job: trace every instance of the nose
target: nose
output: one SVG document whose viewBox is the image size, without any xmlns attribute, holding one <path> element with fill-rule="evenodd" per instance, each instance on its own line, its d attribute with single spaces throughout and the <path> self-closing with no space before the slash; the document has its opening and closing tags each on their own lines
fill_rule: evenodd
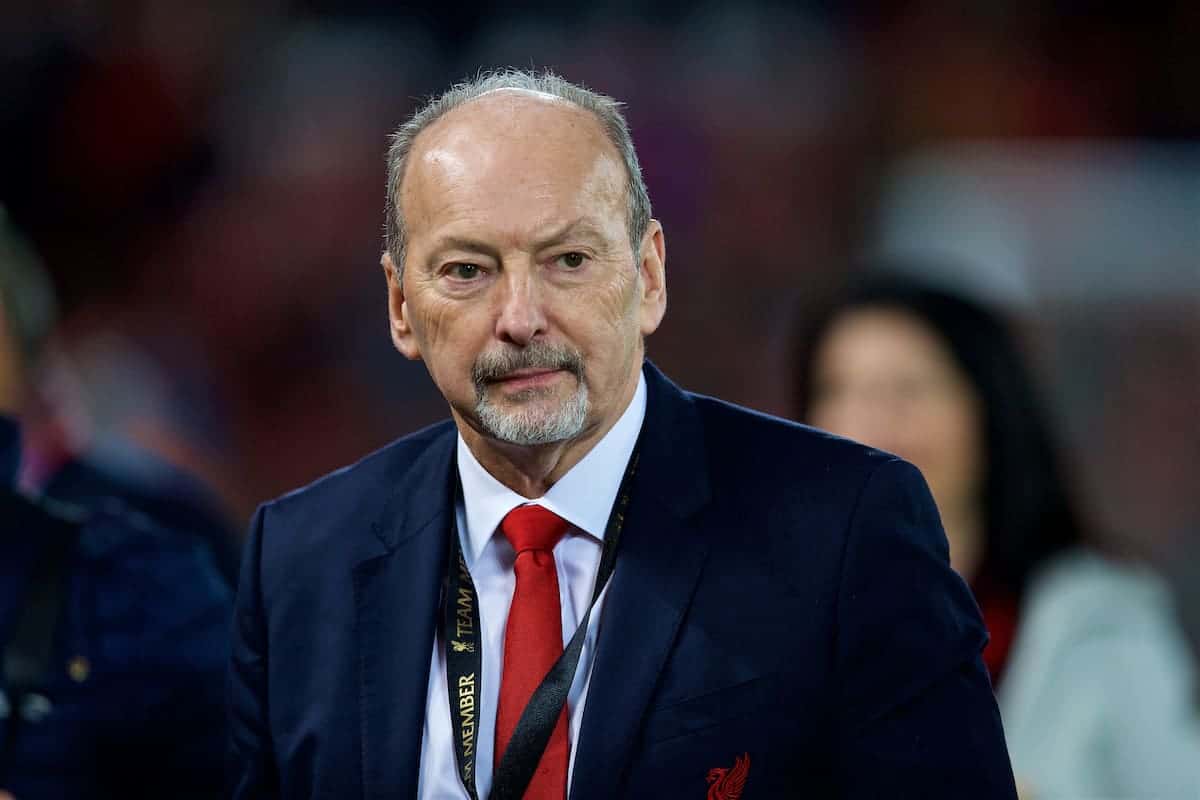
<svg viewBox="0 0 1200 800">
<path fill-rule="evenodd" d="M 506 272 L 502 281 L 501 307 L 497 317 L 495 334 L 499 340 L 522 347 L 527 345 L 546 332 L 547 321 L 543 306 L 542 292 L 531 270 L 515 269 Z"/>
</svg>

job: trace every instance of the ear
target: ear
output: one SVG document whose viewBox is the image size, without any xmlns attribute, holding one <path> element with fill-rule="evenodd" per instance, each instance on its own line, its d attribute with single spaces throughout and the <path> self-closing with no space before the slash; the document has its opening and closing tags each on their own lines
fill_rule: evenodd
<svg viewBox="0 0 1200 800">
<path fill-rule="evenodd" d="M 665 240 L 663 230 L 659 221 L 651 219 L 643 239 L 639 259 L 639 270 L 641 282 L 640 310 L 640 328 L 643 336 L 653 333 L 661 322 L 665 313 L 667 299 L 665 269 Z"/>
<path fill-rule="evenodd" d="M 421 357 L 419 345 L 411 325 L 401 277 L 389 253 L 385 251 L 381 258 L 381 265 L 386 277 L 388 296 L 388 307 L 391 338 L 396 349 L 407 358 L 416 360 Z"/>
</svg>

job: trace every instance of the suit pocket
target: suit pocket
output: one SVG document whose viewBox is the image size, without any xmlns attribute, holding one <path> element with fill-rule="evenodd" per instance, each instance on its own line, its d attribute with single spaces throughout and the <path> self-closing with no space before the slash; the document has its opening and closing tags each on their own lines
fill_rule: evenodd
<svg viewBox="0 0 1200 800">
<path fill-rule="evenodd" d="M 774 675 L 767 675 L 717 689 L 651 709 L 643 729 L 643 739 L 648 744 L 697 733 L 743 717 L 769 714 L 776 691 Z"/>
</svg>

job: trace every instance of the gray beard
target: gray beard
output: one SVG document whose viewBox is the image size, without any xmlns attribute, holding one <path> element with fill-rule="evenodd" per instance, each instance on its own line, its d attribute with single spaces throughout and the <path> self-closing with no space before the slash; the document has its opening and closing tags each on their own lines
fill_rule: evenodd
<svg viewBox="0 0 1200 800">
<path fill-rule="evenodd" d="M 543 344 L 534 344 L 517 351 L 481 355 L 473 367 L 473 377 L 477 397 L 475 413 L 485 433 L 501 441 L 520 446 L 542 445 L 568 440 L 578 436 L 585 425 L 589 404 L 588 389 L 583 377 L 582 358 L 578 353 L 566 347 Z M 515 409 L 503 409 L 492 403 L 487 393 L 489 381 L 516 370 L 529 368 L 567 369 L 577 378 L 577 388 L 573 396 L 554 409 L 546 410 L 537 403 L 538 395 L 549 394 L 544 390 L 530 390 L 512 398 L 518 404 Z"/>
<path fill-rule="evenodd" d="M 475 408 L 476 414 L 485 432 L 498 440 L 521 446 L 541 445 L 568 440 L 578 436 L 585 424 L 588 407 L 588 394 L 586 385 L 580 383 L 571 398 L 552 411 L 525 406 L 512 410 L 503 410 L 495 405 L 485 396 L 479 398 Z"/>
</svg>

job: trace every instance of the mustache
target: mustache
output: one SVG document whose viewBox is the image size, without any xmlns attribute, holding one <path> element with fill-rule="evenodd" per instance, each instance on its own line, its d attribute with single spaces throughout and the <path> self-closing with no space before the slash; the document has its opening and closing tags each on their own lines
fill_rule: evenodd
<svg viewBox="0 0 1200 800">
<path fill-rule="evenodd" d="M 488 383 L 501 379 L 515 371 L 525 369 L 559 369 L 571 372 L 581 383 L 583 378 L 583 357 L 577 350 L 566 345 L 558 345 L 541 342 L 536 342 L 519 349 L 506 349 L 481 354 L 472 365 L 472 379 L 477 390 L 482 392 Z"/>
</svg>

